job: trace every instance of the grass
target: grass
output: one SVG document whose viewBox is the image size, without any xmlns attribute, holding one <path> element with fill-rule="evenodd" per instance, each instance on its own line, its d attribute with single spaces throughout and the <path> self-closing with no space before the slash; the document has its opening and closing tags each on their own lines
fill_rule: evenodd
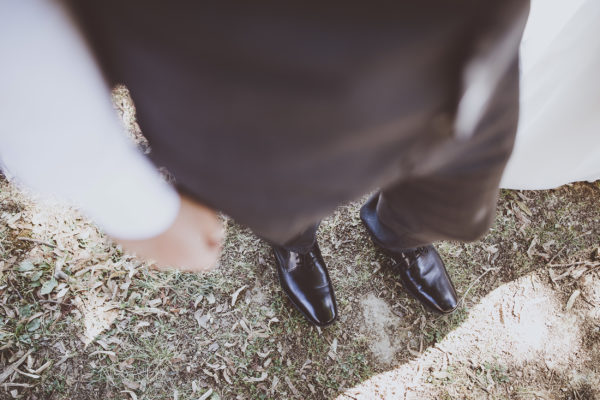
<svg viewBox="0 0 600 400">
<path fill-rule="evenodd" d="M 144 262 L 125 254 L 90 223 L 67 208 L 49 209 L 30 200 L 5 182 L 1 182 L 0 259 L 3 264 L 0 282 L 2 312 L 0 318 L 0 362 L 8 366 L 29 348 L 36 349 L 21 371 L 31 373 L 48 361 L 52 364 L 35 379 L 16 373 L 13 382 L 29 386 L 0 389 L 0 398 L 12 398 L 11 390 L 17 390 L 17 397 L 36 399 L 120 399 L 135 396 L 139 399 L 196 399 L 213 389 L 212 399 L 331 398 L 375 375 L 405 364 L 416 356 L 411 351 L 432 349 L 465 322 L 475 305 L 493 289 L 530 273 L 546 273 L 548 259 L 555 258 L 554 262 L 587 259 L 598 242 L 600 188 L 595 184 L 579 184 L 552 191 L 528 193 L 503 191 L 495 225 L 487 236 L 472 244 L 443 243 L 438 246 L 461 296 L 470 288 L 463 304 L 453 315 L 440 317 L 427 313 L 399 287 L 390 261 L 373 247 L 358 217 L 358 202 L 340 208 L 320 226 L 319 240 L 335 286 L 341 318 L 334 326 L 320 330 L 310 326 L 290 304 L 279 288 L 269 247 L 244 228 L 227 219 L 228 234 L 219 270 L 203 275 L 150 271 Z M 426 372 L 435 396 L 452 398 L 450 387 L 478 387 L 464 371 L 463 360 L 456 356 L 439 379 Z M 474 372 L 481 382 L 530 388 L 502 362 L 492 359 Z M 391 316 L 375 329 L 366 321 L 364 299 L 368 296 L 381 300 Z M 395 353 L 390 363 L 382 363 L 371 348 L 383 337 L 388 337 Z M 109 323 L 93 337 L 86 339 L 86 317 L 109 319 Z M 61 263 L 63 275 L 49 294 L 39 293 Z M 56 248 L 15 239 L 22 235 L 55 244 Z M 47 215 L 47 219 L 37 224 L 31 223 L 33 216 Z M 232 293 L 244 287 L 232 307 Z M 61 298 L 57 297 L 60 286 L 69 290 Z M 6 222 L 19 213 L 18 222 Z"/>
<path fill-rule="evenodd" d="M 490 378 L 493 382 L 501 384 L 509 382 L 509 377 L 507 374 L 507 368 L 496 361 L 490 362 L 485 362 L 483 366 L 483 373 L 485 374 L 486 378 Z"/>
</svg>

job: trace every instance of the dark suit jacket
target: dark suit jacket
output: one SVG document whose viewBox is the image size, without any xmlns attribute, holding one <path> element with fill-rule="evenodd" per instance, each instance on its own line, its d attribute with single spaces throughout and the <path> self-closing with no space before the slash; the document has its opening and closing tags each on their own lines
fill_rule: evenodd
<svg viewBox="0 0 600 400">
<path fill-rule="evenodd" d="M 492 1 L 474 0 L 363 3 L 227 1 L 221 2 L 168 2 L 161 0 L 130 0 L 72 1 L 70 6 L 88 38 L 109 81 L 127 84 L 136 104 L 138 122 L 151 145 L 153 161 L 170 169 L 180 188 L 206 204 L 221 210 L 273 241 L 282 242 L 306 228 L 341 203 L 404 179 L 416 179 L 444 166 L 456 153 L 438 150 L 454 139 L 452 127 L 459 100 L 464 92 L 464 69 L 475 56 L 496 46 L 528 4 L 519 0 Z M 515 127 L 510 123 L 503 133 L 507 139 L 498 145 L 504 159 L 509 154 Z M 516 60 L 516 44 L 508 57 Z"/>
</svg>

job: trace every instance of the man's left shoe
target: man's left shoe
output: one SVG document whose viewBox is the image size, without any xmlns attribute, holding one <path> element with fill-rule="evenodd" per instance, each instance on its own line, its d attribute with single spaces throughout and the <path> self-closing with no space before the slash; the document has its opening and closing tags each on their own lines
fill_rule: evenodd
<svg viewBox="0 0 600 400">
<path fill-rule="evenodd" d="M 400 252 L 395 252 L 387 251 L 392 257 L 399 269 L 401 282 L 407 291 L 429 309 L 438 313 L 450 313 L 456 309 L 458 303 L 456 291 L 447 272 L 443 262 L 438 253 L 432 245 L 404 250 Z"/>
<path fill-rule="evenodd" d="M 313 324 L 319 326 L 325 326 L 334 322 L 337 316 L 337 307 L 333 289 L 326 267 L 316 242 L 311 249 L 305 253 L 292 252 L 281 247 L 273 246 L 280 283 L 285 293 L 296 308 Z"/>
</svg>

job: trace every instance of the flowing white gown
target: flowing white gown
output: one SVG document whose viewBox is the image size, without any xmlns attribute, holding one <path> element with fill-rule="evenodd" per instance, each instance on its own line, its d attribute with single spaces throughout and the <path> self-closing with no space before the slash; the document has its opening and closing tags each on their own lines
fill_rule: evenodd
<svg viewBox="0 0 600 400">
<path fill-rule="evenodd" d="M 533 0 L 530 15 L 521 45 L 521 113 L 515 148 L 502 180 L 500 187 L 518 189 L 544 189 L 553 188 L 573 181 L 594 180 L 600 179 L 600 0 Z"/>
</svg>

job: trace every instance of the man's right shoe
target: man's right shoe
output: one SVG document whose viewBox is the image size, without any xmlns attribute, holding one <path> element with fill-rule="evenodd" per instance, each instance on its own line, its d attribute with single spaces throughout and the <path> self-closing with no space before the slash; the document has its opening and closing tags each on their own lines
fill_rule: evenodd
<svg viewBox="0 0 600 400">
<path fill-rule="evenodd" d="M 319 326 L 325 326 L 334 322 L 337 316 L 337 307 L 333 289 L 326 267 L 316 242 L 311 249 L 305 253 L 292 252 L 281 247 L 273 246 L 280 283 L 284 291 L 294 306 L 313 324 Z"/>
<path fill-rule="evenodd" d="M 418 300 L 429 309 L 435 312 L 444 314 L 450 313 L 456 309 L 458 303 L 456 291 L 451 281 L 443 262 L 438 253 L 432 245 L 404 250 L 400 252 L 385 251 L 391 255 L 398 268 L 401 282 L 408 293 Z"/>
</svg>

